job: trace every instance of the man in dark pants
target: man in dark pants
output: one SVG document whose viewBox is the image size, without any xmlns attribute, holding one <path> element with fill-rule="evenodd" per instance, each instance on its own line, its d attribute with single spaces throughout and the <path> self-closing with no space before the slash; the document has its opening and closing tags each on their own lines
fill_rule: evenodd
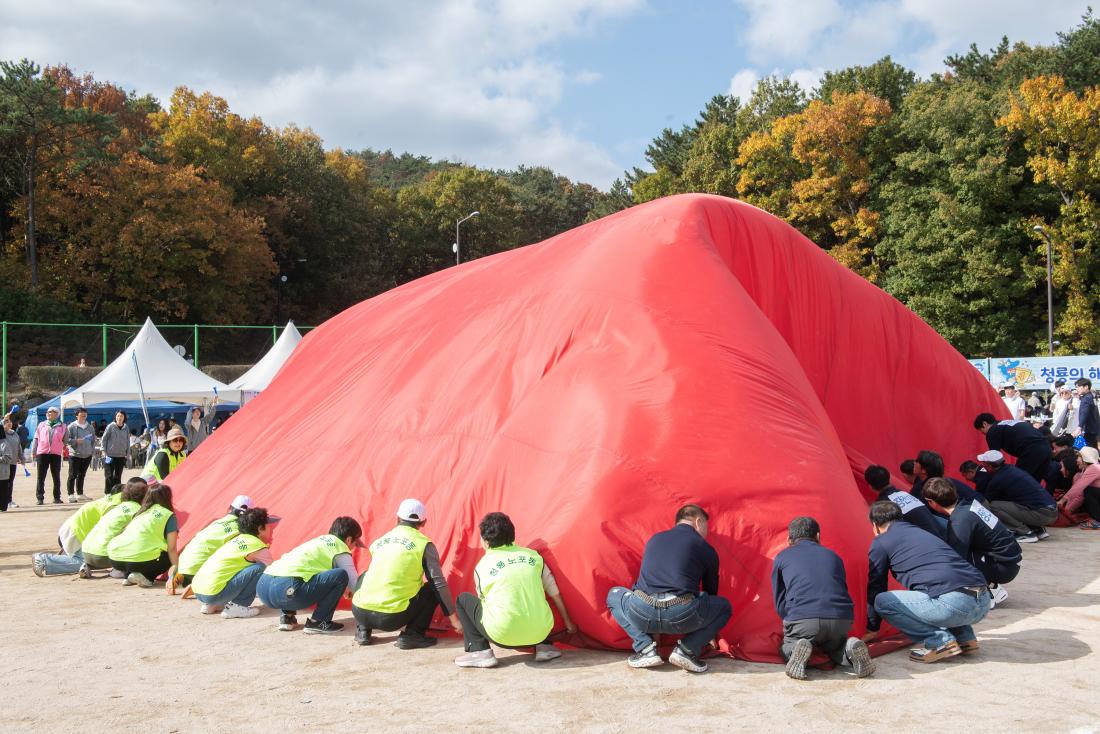
<svg viewBox="0 0 1100 734">
<path fill-rule="evenodd" d="M 833 551 L 820 545 L 820 526 L 812 517 L 795 517 L 789 525 L 788 534 L 789 547 L 778 554 L 773 564 L 772 579 L 774 605 L 784 625 L 784 636 L 780 651 L 786 662 L 786 675 L 797 680 L 806 680 L 806 666 L 816 644 L 836 665 L 853 665 L 857 677 L 866 677 L 875 671 L 866 644 L 857 638 L 847 636 L 854 619 L 853 603 L 848 592 L 844 567 L 841 559 Z"/>
<path fill-rule="evenodd" d="M 51 475 L 53 486 L 53 504 L 62 504 L 60 477 L 66 427 L 59 419 L 59 410 L 55 407 L 50 407 L 47 411 L 47 419 L 38 424 L 31 447 L 31 452 L 37 464 L 36 496 L 38 505 L 43 505 L 45 496 L 45 482 L 47 471 Z"/>
<path fill-rule="evenodd" d="M 106 487 L 111 487 L 120 482 L 130 451 L 130 434 L 126 414 L 122 411 L 117 411 L 112 423 L 107 426 L 103 433 L 101 441 L 104 459 L 104 468 Z"/>
<path fill-rule="evenodd" d="M 877 494 L 876 501 L 888 500 L 897 505 L 902 512 L 903 521 L 910 523 L 940 538 L 944 536 L 946 524 L 938 522 L 932 512 L 924 503 L 907 492 L 895 488 L 890 482 L 890 476 L 887 468 L 877 465 L 872 465 L 865 470 L 864 477 L 868 484 Z"/>
<path fill-rule="evenodd" d="M 1079 398 L 1078 419 L 1078 428 L 1074 435 L 1082 435 L 1087 446 L 1097 448 L 1097 441 L 1100 434 L 1100 418 L 1093 398 L 1091 381 L 1087 378 L 1080 378 L 1075 382 L 1076 392 Z"/>
<path fill-rule="evenodd" d="M 1013 420 L 997 422 L 993 414 L 981 413 L 974 420 L 974 428 L 984 434 L 989 449 L 1003 452 L 1016 457 L 1016 466 L 1029 474 L 1040 482 L 1044 480 L 1052 457 L 1050 444 L 1046 437 L 1029 423 L 1023 421 Z"/>
<path fill-rule="evenodd" d="M 1029 543 L 1047 539 L 1049 535 L 1044 526 L 1055 524 L 1058 518 L 1057 506 L 1051 495 L 1043 489 L 1033 477 L 1015 466 L 1007 465 L 1000 451 L 991 450 L 976 457 L 992 476 L 983 491 L 993 513 L 1016 535 L 1017 542 Z"/>
<path fill-rule="evenodd" d="M 638 577 L 633 589 L 617 586 L 608 591 L 607 605 L 613 617 L 631 638 L 635 654 L 628 659 L 628 664 L 635 668 L 655 667 L 664 663 L 650 634 L 662 633 L 683 635 L 670 656 L 668 661 L 692 673 L 704 673 L 709 666 L 698 658 L 704 646 L 713 639 L 730 618 L 732 611 L 729 601 L 717 595 L 719 560 L 716 550 L 705 541 L 708 530 L 709 515 L 698 505 L 688 504 L 677 510 L 674 528 L 656 534 L 650 538 L 645 547 Z"/>
</svg>

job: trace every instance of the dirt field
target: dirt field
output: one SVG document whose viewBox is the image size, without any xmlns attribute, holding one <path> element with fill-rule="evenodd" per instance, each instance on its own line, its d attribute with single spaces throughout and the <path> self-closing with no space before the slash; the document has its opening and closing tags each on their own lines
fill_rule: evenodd
<svg viewBox="0 0 1100 734">
<path fill-rule="evenodd" d="M 0 698 L 0 731 L 76 732 L 389 731 L 627 731 L 682 728 L 700 731 L 836 731 L 851 728 L 899 731 L 1100 732 L 1100 533 L 1055 529 L 1051 541 L 1025 546 L 1025 568 L 1010 587 L 1011 599 L 978 626 L 981 655 L 927 666 L 910 663 L 901 652 L 878 658 L 877 676 L 860 681 L 840 672 L 815 672 L 810 682 L 789 681 L 778 666 L 717 659 L 707 675 L 693 676 L 671 667 L 635 671 L 626 667 L 624 654 L 569 650 L 557 661 L 535 667 L 529 656 L 506 651 L 497 670 L 462 670 L 450 663 L 462 646 L 454 637 L 429 650 L 399 651 L 383 635 L 368 649 L 352 646 L 353 623 L 335 637 L 277 632 L 271 611 L 243 621 L 200 616 L 197 602 L 167 597 L 163 589 L 122 588 L 116 580 L 85 581 L 72 577 L 35 578 L 30 569 L 31 552 L 56 548 L 56 530 L 72 506 L 34 508 L 33 479 L 18 477 L 15 501 L 23 507 L 0 517 L 0 579 L 5 615 L 0 639 L 5 685 Z M 103 474 L 89 474 L 90 495 L 99 497 Z M 350 622 L 350 613 L 339 611 L 336 620 Z"/>
</svg>

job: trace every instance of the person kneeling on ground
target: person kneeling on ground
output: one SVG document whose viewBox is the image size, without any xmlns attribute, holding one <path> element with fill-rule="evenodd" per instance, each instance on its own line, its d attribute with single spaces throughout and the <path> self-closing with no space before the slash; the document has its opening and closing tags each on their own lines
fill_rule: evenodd
<svg viewBox="0 0 1100 734">
<path fill-rule="evenodd" d="M 119 504 L 122 500 L 122 491 L 125 485 L 117 484 L 103 497 L 85 504 L 68 518 L 64 522 L 59 530 L 58 541 L 62 554 L 39 553 L 32 555 L 32 569 L 37 576 L 77 574 L 84 563 L 81 544 L 106 512 Z"/>
<path fill-rule="evenodd" d="M 123 585 L 138 585 L 144 588 L 150 588 L 157 577 L 178 563 L 177 541 L 178 533 L 178 521 L 173 508 L 171 487 L 162 484 L 147 491 L 140 509 L 129 523 L 108 545 L 108 557 L 113 568 L 125 575 Z"/>
<path fill-rule="evenodd" d="M 1055 501 L 1031 475 L 1015 466 L 1007 465 L 1001 451 L 991 450 L 976 457 L 991 475 L 985 487 L 984 494 L 993 512 L 1016 536 L 1019 543 L 1031 543 L 1049 538 L 1049 534 L 1044 527 L 1057 522 L 1058 511 Z"/>
<path fill-rule="evenodd" d="M 436 546 L 420 531 L 427 520 L 425 507 L 419 500 L 409 498 L 401 502 L 397 512 L 398 525 L 370 545 L 371 561 L 352 599 L 352 611 L 357 623 L 355 642 L 360 645 L 370 645 L 373 630 L 392 631 L 403 629 L 394 646 L 401 649 L 417 649 L 436 645 L 437 639 L 426 634 L 437 607 L 441 605 L 456 631 L 462 630 L 447 581 L 442 571 Z M 431 581 L 430 585 L 424 583 L 425 577 Z"/>
<path fill-rule="evenodd" d="M 466 654 L 455 659 L 455 664 L 460 667 L 493 668 L 498 662 L 489 643 L 508 648 L 535 648 L 535 662 L 544 662 L 560 657 L 561 652 L 547 640 L 554 623 L 553 614 L 546 600 L 548 595 L 557 609 L 568 632 L 573 633 L 576 629 L 561 598 L 555 579 L 541 556 L 535 550 L 515 545 L 515 528 L 509 517 L 497 511 L 486 515 L 479 524 L 480 535 L 486 552 L 475 568 L 476 596 L 466 591 L 458 596 L 457 605 Z"/>
<path fill-rule="evenodd" d="M 308 541 L 289 551 L 265 569 L 257 585 L 257 595 L 266 606 L 281 610 L 279 630 L 290 631 L 297 628 L 296 611 L 315 606 L 314 613 L 305 621 L 304 632 L 308 634 L 331 634 L 343 629 L 343 623 L 332 622 L 332 617 L 342 596 L 351 599 L 358 576 L 350 547 L 363 548 L 361 526 L 354 518 L 344 516 L 334 519 L 328 533 Z"/>
<path fill-rule="evenodd" d="M 820 526 L 813 517 L 796 517 L 788 526 L 788 547 L 775 557 L 772 574 L 773 597 L 777 613 L 783 621 L 784 635 L 780 651 L 786 663 L 786 675 L 797 680 L 806 680 L 806 666 L 816 645 L 837 665 L 851 665 L 859 678 L 873 674 L 875 667 L 866 644 L 860 639 L 848 636 L 854 617 L 854 606 L 848 591 L 844 566 L 838 555 L 820 544 Z"/>
<path fill-rule="evenodd" d="M 259 609 L 250 605 L 256 596 L 257 585 L 265 567 L 273 561 L 269 548 L 275 525 L 281 518 L 269 515 L 265 508 L 246 509 L 235 517 L 235 526 L 239 526 L 239 534 L 231 538 L 215 551 L 198 570 L 191 583 L 192 590 L 202 604 L 201 613 L 214 614 L 220 611 L 223 618 L 247 618 L 259 615 Z"/>
<path fill-rule="evenodd" d="M 699 658 L 704 646 L 713 639 L 730 618 L 732 611 L 729 601 L 718 594 L 719 555 L 707 541 L 709 515 L 698 505 L 688 504 L 677 510 L 674 528 L 654 534 L 646 544 L 638 577 L 633 589 L 614 587 L 609 590 L 606 603 L 615 620 L 631 638 L 635 653 L 626 661 L 633 668 L 655 667 L 663 663 L 651 634 L 660 633 L 684 635 L 670 655 L 669 662 L 690 672 L 703 673 L 709 666 Z"/>
<path fill-rule="evenodd" d="M 1019 573 L 1022 551 L 1013 534 L 989 509 L 977 502 L 968 502 L 959 498 L 952 483 L 941 479 L 932 479 L 925 485 L 925 499 L 933 510 L 948 517 L 948 533 L 946 541 L 959 555 L 982 573 L 988 583 L 991 595 L 990 609 L 1007 600 L 1008 593 L 1001 585 L 1012 581 Z"/>
<path fill-rule="evenodd" d="M 899 508 L 891 502 L 882 501 L 871 504 L 869 515 L 875 537 L 869 549 L 868 602 L 867 642 L 875 639 L 883 618 L 922 647 L 910 651 L 910 661 L 929 663 L 960 654 L 977 652 L 978 645 L 972 626 L 985 617 L 989 609 L 990 597 L 985 578 L 942 540 L 903 522 Z M 887 591 L 889 572 L 907 589 L 903 591 Z"/>
<path fill-rule="evenodd" d="M 897 505 L 902 513 L 902 520 L 922 529 L 942 539 L 945 529 L 936 520 L 931 510 L 919 499 L 904 491 L 896 489 L 890 482 L 890 476 L 888 471 L 885 467 L 878 465 L 871 465 L 864 471 L 864 479 L 877 494 L 876 501 L 890 501 Z"/>
<path fill-rule="evenodd" d="M 193 577 L 215 551 L 240 532 L 238 528 L 238 517 L 246 510 L 254 505 L 253 499 L 245 495 L 238 495 L 232 502 L 225 516 L 215 520 L 199 531 L 187 544 L 180 553 L 178 567 L 170 576 L 167 586 L 170 593 L 174 593 L 176 586 L 184 587 L 191 584 Z"/>
<path fill-rule="evenodd" d="M 84 539 L 81 548 L 83 563 L 78 572 L 79 576 L 86 579 L 92 578 L 92 570 L 110 570 L 112 565 L 108 555 L 108 548 L 111 541 L 123 531 L 140 509 L 148 488 L 147 482 L 139 477 L 131 477 L 120 493 L 119 503 L 106 511 Z M 122 577 L 121 572 L 112 570 L 111 575 L 118 578 Z"/>
<path fill-rule="evenodd" d="M 1100 452 L 1089 446 L 1084 446 L 1079 453 L 1064 459 L 1064 473 L 1072 482 L 1067 492 L 1058 500 L 1057 505 L 1071 517 L 1081 510 L 1089 514 L 1089 519 L 1079 524 L 1079 528 L 1091 530 L 1100 529 Z"/>
</svg>

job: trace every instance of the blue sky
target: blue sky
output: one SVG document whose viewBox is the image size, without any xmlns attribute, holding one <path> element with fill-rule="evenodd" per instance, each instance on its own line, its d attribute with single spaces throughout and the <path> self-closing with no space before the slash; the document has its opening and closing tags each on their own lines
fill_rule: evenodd
<svg viewBox="0 0 1100 734">
<path fill-rule="evenodd" d="M 987 49 L 1002 37 L 1046 44 L 1078 23 L 1089 1 L 961 0 L 507 0 L 338 0 L 311 3 L 298 0 L 153 2 L 146 0 L 0 0 L 0 58 L 29 57 L 43 64 L 60 63 L 167 101 L 178 84 L 224 96 L 233 110 L 277 126 L 293 123 L 316 130 L 330 147 L 395 149 L 495 168 L 545 164 L 573 178 L 605 187 L 625 169 L 642 164 L 645 145 L 664 128 L 690 122 L 713 94 L 731 92 L 745 95 L 759 77 L 776 72 L 812 87 L 823 70 L 870 63 L 887 54 L 925 76 L 941 69 L 944 56 L 964 51 L 972 41 Z"/>
</svg>

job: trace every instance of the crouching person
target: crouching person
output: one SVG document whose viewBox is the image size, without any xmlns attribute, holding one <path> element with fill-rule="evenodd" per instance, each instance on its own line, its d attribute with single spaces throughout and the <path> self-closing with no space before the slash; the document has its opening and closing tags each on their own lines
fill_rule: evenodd
<svg viewBox="0 0 1100 734">
<path fill-rule="evenodd" d="M 636 669 L 663 665 L 652 633 L 683 634 L 668 661 L 689 672 L 702 673 L 709 667 L 699 657 L 704 647 L 728 621 L 732 613 L 729 601 L 717 595 L 719 560 L 716 550 L 706 542 L 709 517 L 699 505 L 689 504 L 677 510 L 674 528 L 655 534 L 646 544 L 638 577 L 633 589 L 613 587 L 607 595 L 607 607 L 616 621 L 631 638 L 635 654 L 628 659 L 628 664 Z"/>
<path fill-rule="evenodd" d="M 509 517 L 498 511 L 486 515 L 479 524 L 480 535 L 486 552 L 475 568 L 475 578 L 478 594 L 462 593 L 457 600 L 457 612 L 463 633 L 466 654 L 454 660 L 459 667 L 490 668 L 499 664 L 489 643 L 508 648 L 535 648 L 535 661 L 544 662 L 560 657 L 561 652 L 547 640 L 553 626 L 553 614 L 546 600 L 549 595 L 570 634 L 576 631 L 552 574 L 536 551 L 515 544 L 515 528 Z"/>
<path fill-rule="evenodd" d="M 861 678 L 872 674 L 875 668 L 866 644 L 860 639 L 848 636 L 854 617 L 854 607 L 848 591 L 844 566 L 838 555 L 831 550 L 820 545 L 820 526 L 813 517 L 796 517 L 789 525 L 788 536 L 789 547 L 778 554 L 773 565 L 772 580 L 775 609 L 783 621 L 784 635 L 780 650 L 786 664 L 786 673 L 790 678 L 806 680 L 806 666 L 816 645 L 837 665 L 852 666 L 856 675 Z"/>
<path fill-rule="evenodd" d="M 80 578 L 91 579 L 93 570 L 105 570 L 113 568 L 108 554 L 109 543 L 122 532 L 140 510 L 148 489 L 147 483 L 139 477 L 131 477 L 121 491 L 120 502 L 106 511 L 84 538 L 81 548 L 83 563 L 79 570 Z M 121 571 L 116 572 L 112 571 L 113 576 L 122 577 Z"/>
<path fill-rule="evenodd" d="M 223 544 L 199 567 L 192 580 L 191 587 L 197 599 L 202 602 L 202 614 L 213 614 L 220 611 L 223 618 L 246 618 L 258 615 L 260 610 L 251 605 L 256 596 L 257 585 L 265 567 L 272 562 L 269 546 L 271 542 L 275 525 L 281 518 L 269 515 L 264 507 L 244 510 L 234 518 L 240 533 Z"/>
<path fill-rule="evenodd" d="M 82 543 L 104 514 L 121 502 L 124 485 L 118 484 L 108 490 L 104 497 L 85 504 L 65 521 L 59 530 L 58 542 L 62 552 L 58 554 L 44 553 L 35 554 L 32 558 L 33 570 L 37 576 L 77 574 L 83 565 Z"/>
<path fill-rule="evenodd" d="M 989 611 L 990 597 L 984 576 L 945 542 L 901 520 L 901 511 L 893 502 L 879 501 L 871 505 L 869 515 L 875 537 L 869 550 L 867 641 L 875 638 L 883 618 L 920 646 L 910 652 L 910 661 L 929 663 L 957 655 L 977 652 L 978 645 L 972 625 L 984 618 Z M 902 591 L 886 591 L 890 572 L 906 590 Z"/>
<path fill-rule="evenodd" d="M 333 634 L 342 629 L 344 624 L 331 621 L 332 617 L 342 596 L 351 599 L 357 575 L 350 547 L 363 548 L 361 526 L 354 518 L 343 516 L 334 520 L 328 533 L 306 542 L 289 551 L 266 568 L 257 584 L 257 593 L 264 605 L 281 611 L 279 631 L 292 631 L 298 627 L 296 611 L 315 606 L 314 612 L 304 623 L 304 632 L 308 634 Z"/>
<path fill-rule="evenodd" d="M 114 569 L 124 574 L 123 585 L 137 585 L 143 588 L 151 588 L 156 578 L 178 563 L 177 539 L 178 535 L 178 522 L 172 503 L 172 489 L 167 485 L 162 484 L 147 491 L 140 509 L 122 531 L 108 544 L 108 556 Z"/>
</svg>

